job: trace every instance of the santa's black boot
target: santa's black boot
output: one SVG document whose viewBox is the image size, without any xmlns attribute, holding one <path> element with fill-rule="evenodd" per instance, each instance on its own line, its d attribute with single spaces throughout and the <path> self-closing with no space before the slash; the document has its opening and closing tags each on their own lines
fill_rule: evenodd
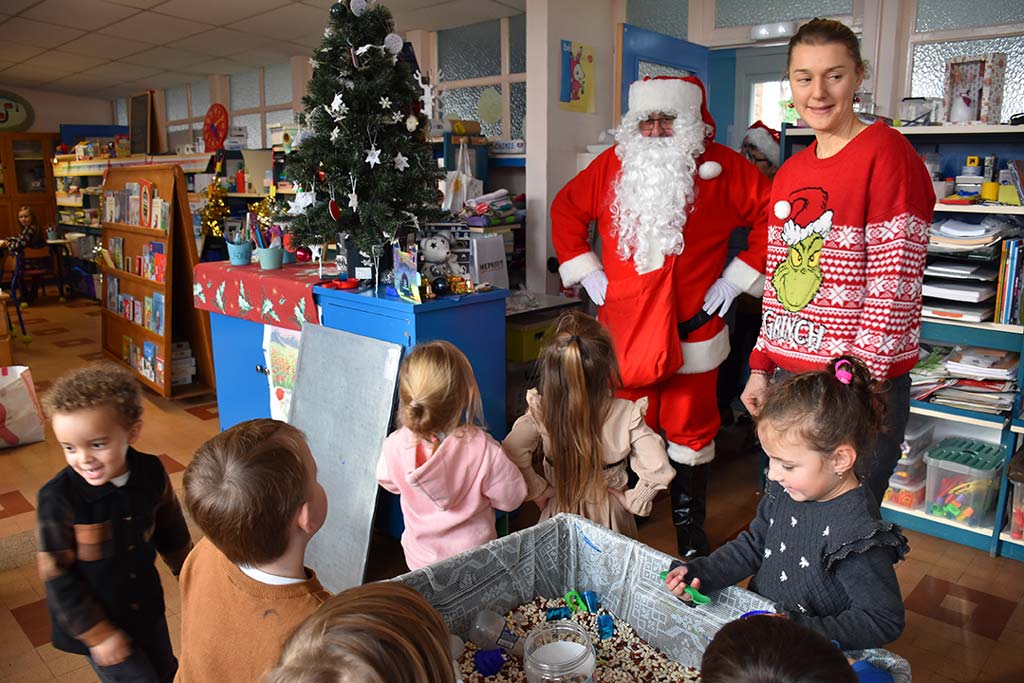
<svg viewBox="0 0 1024 683">
<path fill-rule="evenodd" d="M 680 464 L 673 461 L 672 465 L 676 474 L 670 485 L 673 515 L 673 522 L 676 528 L 679 556 L 685 559 L 708 555 L 710 551 L 709 542 L 703 528 L 706 516 L 706 505 L 708 464 L 692 466 Z"/>
</svg>

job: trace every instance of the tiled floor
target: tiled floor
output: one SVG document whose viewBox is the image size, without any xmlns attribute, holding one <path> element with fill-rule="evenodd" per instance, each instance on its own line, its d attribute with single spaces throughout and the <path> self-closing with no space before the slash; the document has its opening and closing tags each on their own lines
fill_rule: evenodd
<svg viewBox="0 0 1024 683">
<path fill-rule="evenodd" d="M 909 531 L 911 554 L 897 568 L 907 609 L 907 629 L 889 648 L 911 661 L 915 683 L 969 682 L 1007 683 L 1024 681 L 1024 565 Z M 50 643 L 43 589 L 33 563 L 36 490 L 65 463 L 48 430 L 46 442 L 0 452 L 0 681 L 96 681 L 84 658 L 55 650 Z M 15 363 L 31 366 L 36 385 L 41 391 L 65 369 L 100 359 L 98 307 L 77 302 L 67 307 L 45 299 L 25 312 L 33 341 L 27 346 L 15 341 Z M 183 467 L 189 464 L 194 449 L 218 430 L 217 407 L 211 398 L 175 403 L 147 393 L 140 449 L 161 454 L 176 487 L 180 487 Z M 758 502 L 757 464 L 751 455 L 734 453 L 724 435 L 713 471 L 707 529 L 715 545 L 735 536 L 749 521 Z M 652 518 L 640 527 L 641 541 L 667 552 L 674 552 L 675 540 L 667 499 L 658 500 Z M 372 547 L 367 571 L 370 579 L 392 576 L 405 570 L 398 542 L 377 536 Z M 176 581 L 161 564 L 172 641 L 178 643 L 180 601 Z M 535 521 L 536 509 L 528 504 L 513 522 L 514 530 Z"/>
</svg>

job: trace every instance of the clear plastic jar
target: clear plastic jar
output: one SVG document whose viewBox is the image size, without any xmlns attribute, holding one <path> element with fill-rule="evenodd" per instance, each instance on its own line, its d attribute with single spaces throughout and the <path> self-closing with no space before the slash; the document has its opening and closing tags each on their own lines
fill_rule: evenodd
<svg viewBox="0 0 1024 683">
<path fill-rule="evenodd" d="M 591 640 L 587 632 L 573 621 L 558 621 L 541 625 L 530 632 L 526 639 L 524 650 L 524 666 L 528 683 L 595 683 L 596 654 Z"/>
</svg>

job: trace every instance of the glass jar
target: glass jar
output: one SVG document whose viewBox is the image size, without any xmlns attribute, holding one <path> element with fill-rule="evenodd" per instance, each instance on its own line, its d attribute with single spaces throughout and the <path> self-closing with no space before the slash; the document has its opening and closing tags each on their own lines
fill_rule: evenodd
<svg viewBox="0 0 1024 683">
<path fill-rule="evenodd" d="M 584 629 L 573 621 L 557 621 L 541 625 L 528 634 L 524 649 L 524 666 L 528 683 L 595 683 L 596 655 L 590 636 Z"/>
</svg>

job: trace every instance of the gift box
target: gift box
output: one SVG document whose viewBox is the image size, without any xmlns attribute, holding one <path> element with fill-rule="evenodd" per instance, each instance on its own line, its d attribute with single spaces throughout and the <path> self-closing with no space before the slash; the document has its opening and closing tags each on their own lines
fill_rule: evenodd
<svg viewBox="0 0 1024 683">
<path fill-rule="evenodd" d="M 537 525 L 396 578 L 420 592 L 442 616 L 451 632 L 466 639 L 476 612 L 484 607 L 501 614 L 536 597 L 558 598 L 573 590 L 596 592 L 603 607 L 632 626 L 642 638 L 685 666 L 699 667 L 704 649 L 720 628 L 751 610 L 775 611 L 771 602 L 737 586 L 707 593 L 713 601 L 707 606 L 689 607 L 666 589 L 659 575 L 667 569 L 674 558 L 575 515 L 560 514 Z M 856 659 L 865 659 L 891 672 L 895 683 L 911 682 L 909 662 L 882 649 L 846 653 Z"/>
</svg>

